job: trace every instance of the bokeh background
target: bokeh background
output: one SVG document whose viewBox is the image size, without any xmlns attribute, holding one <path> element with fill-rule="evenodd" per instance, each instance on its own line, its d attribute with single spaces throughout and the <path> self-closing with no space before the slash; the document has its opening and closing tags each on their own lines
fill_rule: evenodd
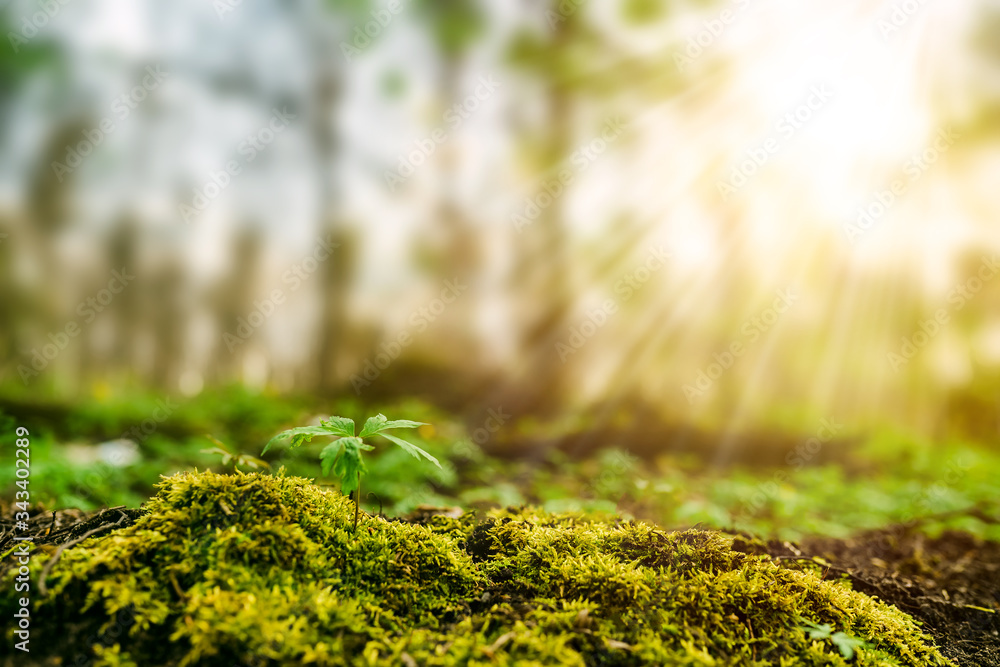
<svg viewBox="0 0 1000 667">
<path fill-rule="evenodd" d="M 1000 198 L 1000 6 L 984 0 L 805 3 L 780 0 L 717 2 L 650 0 L 390 0 L 8 1 L 0 11 L 3 128 L 0 137 L 0 393 L 9 416 L 50 425 L 53 459 L 76 447 L 80 465 L 95 461 L 97 446 L 149 418 L 159 399 L 194 420 L 173 430 L 156 420 L 156 438 L 132 437 L 149 457 L 159 438 L 179 438 L 212 426 L 192 413 L 225 414 L 212 433 L 230 435 L 249 453 L 297 413 L 287 405 L 369 406 L 418 404 L 456 420 L 485 451 L 536 460 L 553 448 L 572 459 L 610 444 L 637 455 L 689 452 L 714 465 L 772 457 L 777 462 L 828 419 L 844 442 L 891 430 L 934 441 L 957 437 L 995 445 L 1000 426 Z M 76 480 L 53 496 L 85 506 L 119 496 Z M 263 419 L 252 437 L 239 429 Z"/>
</svg>

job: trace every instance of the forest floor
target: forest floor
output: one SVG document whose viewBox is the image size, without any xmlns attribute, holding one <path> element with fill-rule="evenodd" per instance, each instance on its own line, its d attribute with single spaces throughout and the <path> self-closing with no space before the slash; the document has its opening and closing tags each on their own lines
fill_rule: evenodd
<svg viewBox="0 0 1000 667">
<path fill-rule="evenodd" d="M 767 554 L 776 559 L 807 559 L 828 564 L 820 570 L 827 576 L 847 575 L 854 589 L 896 606 L 921 622 L 945 655 L 962 667 L 1000 667 L 1000 543 L 986 541 L 958 531 L 948 531 L 936 538 L 930 538 L 913 527 L 896 526 L 867 532 L 848 539 L 810 538 L 797 544 L 785 541 L 768 541 L 765 546 L 747 543 L 747 552 Z"/>
<path fill-rule="evenodd" d="M 960 667 L 1000 667 L 1000 543 L 988 541 L 960 531 L 947 531 L 934 538 L 928 537 L 917 523 L 870 531 L 845 539 L 814 537 L 795 542 L 784 540 L 763 540 L 748 533 L 737 534 L 731 546 L 734 552 L 770 557 L 775 564 L 817 573 L 823 580 L 847 579 L 853 589 L 896 607 L 918 621 L 943 654 Z M 17 532 L 21 537 L 32 536 L 34 544 L 56 557 L 90 537 L 105 536 L 134 525 L 146 510 L 118 507 L 89 512 L 70 510 L 38 512 L 31 517 L 28 530 Z M 438 516 L 455 516 L 454 508 L 435 509 L 426 507 L 402 519 L 415 525 L 432 525 Z M 14 523 L 7 507 L 0 522 L 0 554 L 13 547 Z"/>
<path fill-rule="evenodd" d="M 407 453 L 395 448 L 371 453 L 362 507 L 371 516 L 397 517 L 418 526 L 444 508 L 451 517 L 474 510 L 480 518 L 501 508 L 533 508 L 555 515 L 582 515 L 611 526 L 639 519 L 668 535 L 692 529 L 735 536 L 733 550 L 768 557 L 782 568 L 810 573 L 824 580 L 847 579 L 855 590 L 895 606 L 921 623 L 943 654 L 960 667 L 1000 667 L 1000 454 L 994 445 L 951 438 L 929 441 L 891 431 L 851 434 L 822 442 L 809 436 L 817 426 L 802 418 L 800 429 L 767 431 L 742 439 L 723 466 L 712 433 L 683 428 L 663 430 L 638 418 L 602 432 L 580 417 L 556 425 L 514 420 L 482 442 L 480 427 L 414 399 L 360 406 L 350 398 L 319 407 L 315 402 L 277 398 L 237 389 L 215 392 L 170 407 L 169 417 L 135 438 L 133 424 L 146 424 L 161 404 L 155 395 L 65 403 L 0 398 L 0 432 L 23 426 L 31 431 L 31 533 L 44 554 L 69 556 L 89 537 L 98 538 L 127 530 L 144 514 L 139 510 L 161 477 L 192 469 L 231 473 L 234 469 L 206 451 L 218 438 L 238 454 L 258 457 L 265 441 L 282 429 L 333 414 L 384 414 L 432 423 L 415 434 L 417 443 L 440 460 L 444 467 L 415 466 Z M 317 445 L 268 453 L 271 470 L 308 478 L 318 476 Z M 12 550 L 15 471 L 12 465 L 0 470 L 0 555 Z M 336 480 L 316 478 L 316 485 L 329 490 Z"/>
</svg>

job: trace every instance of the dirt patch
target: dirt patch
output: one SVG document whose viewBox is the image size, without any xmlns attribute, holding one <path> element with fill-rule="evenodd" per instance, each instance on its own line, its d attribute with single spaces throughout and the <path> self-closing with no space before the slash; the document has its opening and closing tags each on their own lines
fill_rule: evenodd
<svg viewBox="0 0 1000 667">
<path fill-rule="evenodd" d="M 766 553 L 788 565 L 799 564 L 812 568 L 818 558 L 824 565 L 819 567 L 827 579 L 839 576 L 849 578 L 854 589 L 888 602 L 922 622 L 943 653 L 962 667 L 1000 667 L 1000 544 L 981 540 L 962 532 L 947 532 L 936 538 L 930 538 L 911 527 L 896 526 L 863 533 L 850 539 L 814 538 L 797 545 L 776 541 L 764 544 L 754 541 L 741 542 L 733 547 L 753 553 Z"/>
</svg>

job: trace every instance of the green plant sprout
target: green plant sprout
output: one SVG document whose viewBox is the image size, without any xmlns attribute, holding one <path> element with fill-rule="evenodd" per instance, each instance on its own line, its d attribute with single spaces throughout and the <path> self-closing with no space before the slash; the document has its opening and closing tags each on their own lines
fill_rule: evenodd
<svg viewBox="0 0 1000 667">
<path fill-rule="evenodd" d="M 203 453 L 222 455 L 222 465 L 225 466 L 232 464 L 235 471 L 239 471 L 239 466 L 249 467 L 254 469 L 267 468 L 271 468 L 268 463 L 260 459 L 247 454 L 239 453 L 232 451 L 227 445 L 215 438 L 209 435 L 203 436 L 217 446 L 212 448 L 199 450 Z"/>
<path fill-rule="evenodd" d="M 834 633 L 831 624 L 825 624 L 819 625 L 808 621 L 804 619 L 800 619 L 803 624 L 797 628 L 808 633 L 810 639 L 828 639 L 837 647 L 844 659 L 851 660 L 854 656 L 857 648 L 867 647 L 867 644 L 863 640 L 846 634 L 840 631 Z"/>
<path fill-rule="evenodd" d="M 322 420 L 320 426 L 297 427 L 279 433 L 268 442 L 262 452 L 262 456 L 277 442 L 290 437 L 290 449 L 300 446 L 311 441 L 313 437 L 324 436 L 337 438 L 321 451 L 319 456 L 323 475 L 327 476 L 332 471 L 341 478 L 341 491 L 346 495 L 356 490 L 354 528 L 356 532 L 360 507 L 361 487 L 361 476 L 368 473 L 363 458 L 363 451 L 369 451 L 375 448 L 365 443 L 363 438 L 378 435 L 399 446 L 418 460 L 422 457 L 441 468 L 439 461 L 423 449 L 409 442 L 384 432 L 391 429 L 418 428 L 425 423 L 407 420 L 389 420 L 382 414 L 367 419 L 360 433 L 355 436 L 355 422 L 349 418 L 333 416 L 328 420 Z"/>
</svg>

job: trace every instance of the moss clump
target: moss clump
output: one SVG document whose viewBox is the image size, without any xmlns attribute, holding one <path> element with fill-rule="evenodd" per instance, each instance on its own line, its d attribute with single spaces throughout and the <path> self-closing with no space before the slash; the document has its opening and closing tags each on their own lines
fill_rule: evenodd
<svg viewBox="0 0 1000 667">
<path fill-rule="evenodd" d="M 530 510 L 497 512 L 478 525 L 469 514 L 457 520 L 437 517 L 420 526 L 366 516 L 354 535 L 352 502 L 301 478 L 187 473 L 166 479 L 136 524 L 67 549 L 48 576 L 49 595 L 35 601 L 33 636 L 47 638 L 32 648 L 32 658 L 49 656 L 74 665 L 80 655 L 99 665 L 470 665 L 947 665 L 910 618 L 898 610 L 813 573 L 779 567 L 767 559 L 734 551 L 730 536 L 698 531 L 666 534 L 642 523 L 607 524 L 569 515 L 551 515 Z M 868 643 L 848 662 L 830 640 L 809 638 L 799 627 L 803 621 L 825 624 Z M 13 586 L 6 582 L 0 594 L 0 614 L 14 611 Z M 36 554 L 32 565 L 36 578 L 46 556 Z"/>
</svg>

